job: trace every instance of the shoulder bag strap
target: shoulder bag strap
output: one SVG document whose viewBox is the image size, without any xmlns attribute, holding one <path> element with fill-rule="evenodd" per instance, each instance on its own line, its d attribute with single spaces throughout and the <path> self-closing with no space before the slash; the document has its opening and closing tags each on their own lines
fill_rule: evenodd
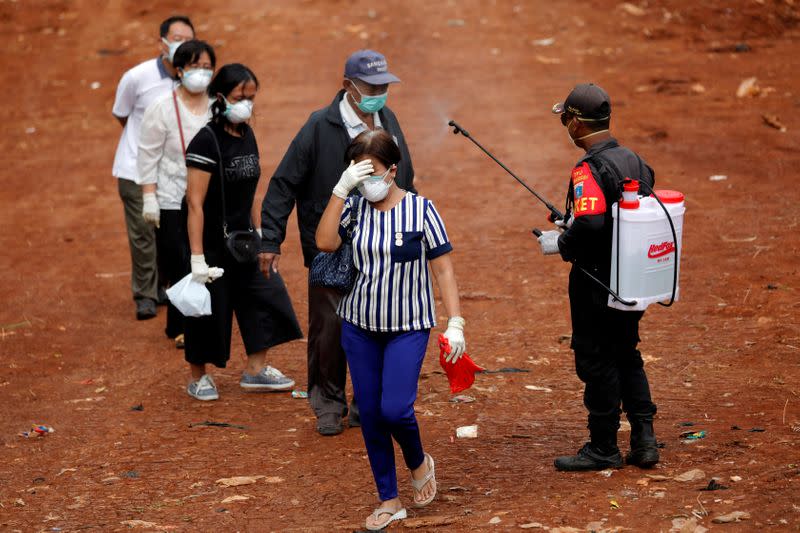
<svg viewBox="0 0 800 533">
<path fill-rule="evenodd" d="M 178 129 L 180 136 L 182 151 L 184 158 L 186 155 L 186 149 L 182 125 L 181 117 L 177 100 L 177 95 L 175 89 L 172 92 L 175 111 L 177 119 Z"/>
<path fill-rule="evenodd" d="M 218 159 L 220 186 L 222 201 L 223 232 L 225 237 L 228 238 L 227 225 L 227 221 L 225 205 L 224 183 L 225 179 L 224 173 L 224 169 L 222 161 L 222 153 L 216 135 L 211 127 L 207 124 L 204 128 L 208 130 L 211 135 L 217 151 Z"/>
</svg>

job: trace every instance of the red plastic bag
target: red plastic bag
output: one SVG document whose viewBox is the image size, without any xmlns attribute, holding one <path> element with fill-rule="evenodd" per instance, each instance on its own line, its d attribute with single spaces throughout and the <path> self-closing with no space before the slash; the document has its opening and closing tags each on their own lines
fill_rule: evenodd
<svg viewBox="0 0 800 533">
<path fill-rule="evenodd" d="M 485 370 L 476 364 L 466 353 L 455 363 L 445 361 L 445 355 L 450 353 L 451 349 L 447 338 L 440 334 L 438 338 L 440 350 L 440 364 L 447 375 L 450 386 L 451 393 L 459 393 L 471 387 L 475 380 L 474 373 Z"/>
</svg>

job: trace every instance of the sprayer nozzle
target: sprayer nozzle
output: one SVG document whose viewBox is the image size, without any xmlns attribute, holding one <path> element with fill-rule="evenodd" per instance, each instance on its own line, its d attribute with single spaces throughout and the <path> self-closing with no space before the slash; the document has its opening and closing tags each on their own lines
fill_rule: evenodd
<svg viewBox="0 0 800 533">
<path fill-rule="evenodd" d="M 456 134 L 460 133 L 464 135 L 465 137 L 469 137 L 469 133 L 465 130 L 457 123 L 453 120 L 448 121 L 448 125 L 454 128 L 454 129 L 453 133 Z"/>
</svg>

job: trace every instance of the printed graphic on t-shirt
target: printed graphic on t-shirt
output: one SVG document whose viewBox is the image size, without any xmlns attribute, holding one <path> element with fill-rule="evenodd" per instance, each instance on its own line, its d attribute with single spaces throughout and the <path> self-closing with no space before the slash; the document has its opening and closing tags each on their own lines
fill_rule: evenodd
<svg viewBox="0 0 800 533">
<path fill-rule="evenodd" d="M 247 154 L 249 155 L 235 156 L 227 163 L 225 170 L 226 178 L 226 182 L 234 182 L 258 178 L 260 173 L 259 162 L 258 156 L 254 154 Z"/>
<path fill-rule="evenodd" d="M 575 167 L 572 172 L 572 176 L 574 209 L 574 216 L 577 217 L 588 215 L 603 214 L 606 210 L 606 203 L 602 190 L 593 175 L 588 165 L 585 161 L 581 166 Z"/>
</svg>

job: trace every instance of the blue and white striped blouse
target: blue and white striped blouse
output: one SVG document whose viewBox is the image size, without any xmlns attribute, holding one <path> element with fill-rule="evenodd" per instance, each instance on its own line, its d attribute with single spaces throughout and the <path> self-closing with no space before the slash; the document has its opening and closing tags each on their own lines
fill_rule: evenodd
<svg viewBox="0 0 800 533">
<path fill-rule="evenodd" d="M 357 209 L 357 223 L 353 236 L 354 263 L 358 274 L 353 288 L 342 300 L 338 308 L 338 316 L 359 327 L 372 331 L 390 332 L 429 329 L 436 325 L 434 300 L 431 277 L 427 262 L 452 250 L 443 221 L 430 200 L 408 192 L 405 197 L 389 211 L 381 211 L 374 208 L 361 196 L 350 196 L 346 202 L 340 221 L 339 235 L 344 235 L 350 222 L 351 209 Z"/>
</svg>

